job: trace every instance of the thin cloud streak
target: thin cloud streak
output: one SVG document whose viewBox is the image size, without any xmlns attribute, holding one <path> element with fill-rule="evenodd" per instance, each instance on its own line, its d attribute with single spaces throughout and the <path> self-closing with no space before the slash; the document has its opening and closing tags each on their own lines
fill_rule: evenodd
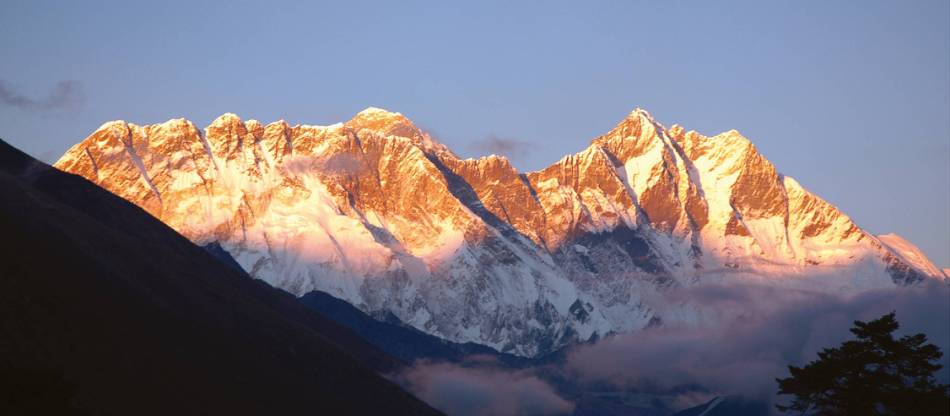
<svg viewBox="0 0 950 416">
<path fill-rule="evenodd" d="M 490 360 L 480 360 L 480 357 L 472 357 L 477 363 L 468 363 L 475 366 L 465 366 L 442 362 L 420 361 L 399 376 L 399 381 L 418 397 L 449 415 L 456 416 L 552 415 L 570 414 L 574 409 L 574 404 L 560 396 L 552 386 L 533 373 L 531 369 L 515 370 L 496 367 Z"/>
<path fill-rule="evenodd" d="M 0 80 L 0 103 L 25 111 L 41 112 L 64 111 L 74 111 L 82 108 L 86 101 L 84 85 L 80 82 L 73 80 L 66 80 L 58 82 L 52 89 L 47 97 L 37 100 L 16 92 L 5 80 Z"/>
<path fill-rule="evenodd" d="M 531 143 L 515 139 L 503 138 L 492 135 L 482 139 L 475 141 L 469 145 L 474 150 L 485 153 L 492 154 L 502 155 L 513 158 L 519 158 L 526 155 L 531 146 Z"/>
</svg>

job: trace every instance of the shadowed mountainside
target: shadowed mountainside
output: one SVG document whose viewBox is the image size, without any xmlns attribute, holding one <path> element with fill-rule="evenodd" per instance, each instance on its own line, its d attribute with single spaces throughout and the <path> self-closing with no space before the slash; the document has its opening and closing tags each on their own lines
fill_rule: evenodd
<svg viewBox="0 0 950 416">
<path fill-rule="evenodd" d="M 67 396 L 64 405 L 95 414 L 294 414 L 309 412 L 333 414 L 435 414 L 439 413 L 376 373 L 397 370 L 403 362 L 369 345 L 353 333 L 307 309 L 291 296 L 226 266 L 141 209 L 78 176 L 59 172 L 0 141 L 0 229 L 4 232 L 0 244 L 0 373 L 4 379 L 32 373 L 45 377 L 37 383 L 57 386 Z M 0 392 L 0 405 L 15 413 L 36 411 L 47 397 L 13 397 L 15 391 Z"/>
</svg>

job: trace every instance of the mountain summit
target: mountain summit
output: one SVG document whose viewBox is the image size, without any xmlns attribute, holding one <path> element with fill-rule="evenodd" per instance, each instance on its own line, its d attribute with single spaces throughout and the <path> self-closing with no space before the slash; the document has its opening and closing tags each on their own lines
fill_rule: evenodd
<svg viewBox="0 0 950 416">
<path fill-rule="evenodd" d="M 877 237 L 862 230 L 845 214 L 782 174 L 737 130 L 708 137 L 675 125 L 668 129 L 639 108 L 585 149 L 536 172 L 519 173 L 504 157 L 461 159 L 400 114 L 370 107 L 346 122 L 329 126 L 288 125 L 284 120 L 265 125 L 226 113 L 202 131 L 183 118 L 145 127 L 120 121 L 108 123 L 68 151 L 54 166 L 82 176 L 140 206 L 198 244 L 219 242 L 252 276 L 299 296 L 318 289 L 339 297 L 370 313 L 388 312 L 420 330 L 457 342 L 475 342 L 520 355 L 536 356 L 572 342 L 692 317 L 687 312 L 655 300 L 670 288 L 709 283 L 745 281 L 838 292 L 916 283 L 926 278 L 947 278 L 911 244 L 896 236 Z"/>
</svg>

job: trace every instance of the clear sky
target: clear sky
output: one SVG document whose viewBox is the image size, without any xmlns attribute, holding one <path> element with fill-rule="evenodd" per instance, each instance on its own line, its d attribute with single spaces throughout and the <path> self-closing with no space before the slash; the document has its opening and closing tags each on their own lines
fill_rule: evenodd
<svg viewBox="0 0 950 416">
<path fill-rule="evenodd" d="M 203 126 L 225 111 L 267 122 L 283 118 L 292 123 L 329 124 L 346 119 L 365 107 L 376 106 L 402 112 L 462 156 L 479 156 L 493 148 L 502 149 L 523 170 L 538 169 L 586 146 L 590 139 L 606 131 L 636 107 L 643 107 L 665 126 L 677 123 L 709 135 L 735 128 L 751 139 L 779 170 L 844 210 L 861 226 L 875 233 L 897 232 L 917 244 L 941 267 L 950 266 L 950 6 L 948 1 L 588 2 L 366 2 L 352 1 L 251 4 L 247 3 L 176 2 L 14 1 L 0 1 L 0 136 L 35 156 L 50 162 L 106 121 L 120 118 L 143 125 L 183 116 Z"/>
</svg>

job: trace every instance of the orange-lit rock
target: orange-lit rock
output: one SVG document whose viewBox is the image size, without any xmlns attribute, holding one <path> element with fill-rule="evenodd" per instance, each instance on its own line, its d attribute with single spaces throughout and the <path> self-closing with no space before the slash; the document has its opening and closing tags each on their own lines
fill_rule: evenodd
<svg viewBox="0 0 950 416">
<path fill-rule="evenodd" d="M 225 113 L 202 131 L 183 118 L 145 127 L 119 121 L 107 123 L 64 155 L 55 167 L 80 175 L 138 205 L 197 243 L 219 242 L 254 277 L 298 295 L 314 290 L 327 291 L 369 312 L 388 311 L 410 325 L 453 341 L 482 343 L 515 354 L 536 355 L 596 335 L 641 329 L 653 320 L 689 319 L 687 313 L 654 303 L 656 294 L 673 287 L 710 282 L 752 280 L 837 291 L 907 284 L 944 275 L 906 241 L 869 235 L 836 209 L 781 173 L 736 130 L 709 137 L 675 126 L 667 130 L 643 110 L 636 110 L 583 150 L 536 172 L 519 173 L 503 156 L 461 159 L 402 115 L 370 107 L 346 122 L 329 126 L 288 125 L 284 120 L 265 125 Z"/>
</svg>

